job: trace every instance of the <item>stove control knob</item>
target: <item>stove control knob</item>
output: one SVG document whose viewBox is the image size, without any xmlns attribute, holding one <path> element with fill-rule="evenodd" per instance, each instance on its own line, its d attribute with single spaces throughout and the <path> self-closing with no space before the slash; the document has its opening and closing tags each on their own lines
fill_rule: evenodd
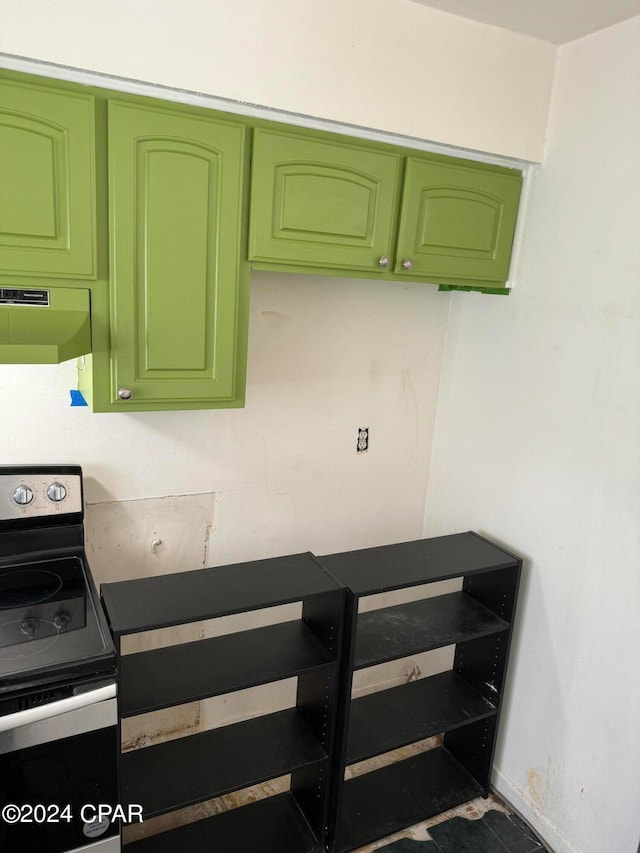
<svg viewBox="0 0 640 853">
<path fill-rule="evenodd" d="M 20 627 L 23 634 L 27 636 L 30 639 L 34 639 L 39 631 L 40 627 L 40 620 L 36 618 L 28 618 L 23 620 L 22 621 Z"/>
<path fill-rule="evenodd" d="M 54 616 L 53 620 L 53 624 L 55 625 L 59 632 L 63 632 L 67 630 L 72 620 L 71 614 L 66 610 L 61 610 Z"/>
<path fill-rule="evenodd" d="M 12 497 L 15 503 L 21 506 L 25 506 L 32 502 L 34 495 L 33 490 L 26 485 L 22 484 L 15 489 L 12 495 Z"/>
<path fill-rule="evenodd" d="M 47 489 L 47 496 L 53 503 L 58 503 L 64 500 L 67 496 L 67 488 L 62 484 L 58 482 L 53 482 Z"/>
</svg>

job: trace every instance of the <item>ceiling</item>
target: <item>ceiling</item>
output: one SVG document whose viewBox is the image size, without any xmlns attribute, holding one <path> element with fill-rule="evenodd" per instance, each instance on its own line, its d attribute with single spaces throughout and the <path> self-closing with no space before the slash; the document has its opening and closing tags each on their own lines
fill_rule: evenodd
<svg viewBox="0 0 640 853">
<path fill-rule="evenodd" d="M 566 43 L 640 14 L 640 0 L 414 0 L 424 5 L 456 15 L 516 32 L 557 44 Z"/>
</svg>

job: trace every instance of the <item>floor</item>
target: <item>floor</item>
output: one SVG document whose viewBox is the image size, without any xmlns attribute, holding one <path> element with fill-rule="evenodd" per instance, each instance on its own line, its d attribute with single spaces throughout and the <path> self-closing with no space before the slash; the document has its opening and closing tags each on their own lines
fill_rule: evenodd
<svg viewBox="0 0 640 853">
<path fill-rule="evenodd" d="M 547 849 L 526 824 L 497 798 L 491 796 L 485 799 L 478 799 L 370 845 L 361 848 L 354 853 L 431 853 L 545 853 Z"/>
</svg>

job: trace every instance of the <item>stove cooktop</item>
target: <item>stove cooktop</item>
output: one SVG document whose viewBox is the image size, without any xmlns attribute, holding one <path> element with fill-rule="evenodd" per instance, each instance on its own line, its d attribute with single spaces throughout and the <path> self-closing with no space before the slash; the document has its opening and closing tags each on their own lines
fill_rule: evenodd
<svg viewBox="0 0 640 853">
<path fill-rule="evenodd" d="M 48 690 L 74 689 L 79 683 L 115 673 L 115 650 L 86 559 L 84 548 L 84 510 L 82 469 L 78 466 L 0 466 L 0 713 L 6 712 L 7 698 L 23 697 L 31 691 L 44 687 Z"/>
<path fill-rule="evenodd" d="M 24 682 L 49 683 L 71 675 L 75 677 L 114 670 L 114 648 L 102 619 L 98 615 L 83 555 L 75 554 L 51 558 L 31 559 L 27 562 L 0 565 L 0 694 L 13 691 Z"/>
</svg>

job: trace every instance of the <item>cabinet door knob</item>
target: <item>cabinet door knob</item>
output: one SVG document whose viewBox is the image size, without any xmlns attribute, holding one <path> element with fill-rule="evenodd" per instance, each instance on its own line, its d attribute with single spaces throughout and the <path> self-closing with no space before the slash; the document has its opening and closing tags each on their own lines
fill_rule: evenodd
<svg viewBox="0 0 640 853">
<path fill-rule="evenodd" d="M 128 400 L 132 398 L 133 394 L 132 390 L 128 388 L 120 388 L 118 391 L 118 397 L 122 400 Z"/>
<path fill-rule="evenodd" d="M 402 262 L 402 265 L 403 269 L 407 270 L 411 270 L 413 267 L 413 262 L 411 259 L 407 259 Z"/>
<path fill-rule="evenodd" d="M 381 256 L 378 262 L 380 267 L 382 268 L 386 268 L 389 266 L 390 260 L 388 256 Z"/>
</svg>

